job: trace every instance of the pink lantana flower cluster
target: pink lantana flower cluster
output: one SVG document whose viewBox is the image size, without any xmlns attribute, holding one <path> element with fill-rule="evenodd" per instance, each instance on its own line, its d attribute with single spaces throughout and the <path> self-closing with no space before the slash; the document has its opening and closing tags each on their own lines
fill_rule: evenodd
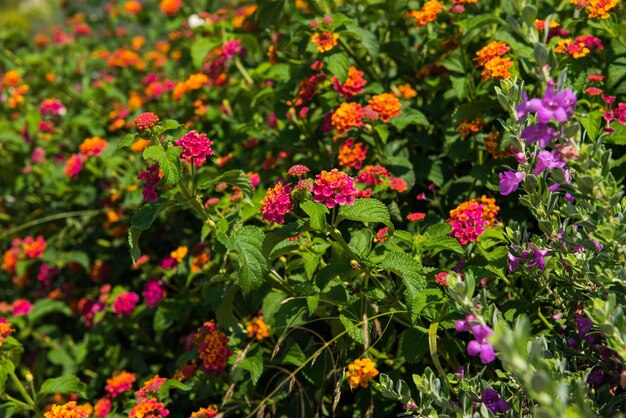
<svg viewBox="0 0 626 418">
<path fill-rule="evenodd" d="M 201 134 L 194 130 L 189 132 L 176 141 L 174 145 L 182 147 L 182 151 L 180 155 L 180 158 L 188 161 L 199 167 L 204 164 L 207 156 L 213 155 L 213 150 L 211 149 L 212 141 L 207 138 L 206 134 Z"/>
<path fill-rule="evenodd" d="M 314 185 L 310 188 L 313 196 L 313 201 L 325 204 L 329 209 L 339 205 L 352 205 L 357 194 L 357 190 L 355 186 L 354 181 L 349 175 L 336 169 L 332 169 L 330 172 L 324 171 L 317 175 L 314 181 Z"/>
</svg>

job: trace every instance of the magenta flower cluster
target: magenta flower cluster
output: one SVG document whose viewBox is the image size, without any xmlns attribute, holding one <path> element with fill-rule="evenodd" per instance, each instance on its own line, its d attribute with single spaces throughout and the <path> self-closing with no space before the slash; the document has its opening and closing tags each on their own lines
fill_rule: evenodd
<svg viewBox="0 0 626 418">
<path fill-rule="evenodd" d="M 142 295 L 146 304 L 151 308 L 155 308 L 166 296 L 166 289 L 164 285 L 161 280 L 157 279 L 153 279 L 148 281 L 145 285 L 143 290 Z"/>
<path fill-rule="evenodd" d="M 127 291 L 127 292 L 117 295 L 112 305 L 112 309 L 116 316 L 121 317 L 126 316 L 130 316 L 134 310 L 139 299 L 139 296 L 134 292 Z"/>
<path fill-rule="evenodd" d="M 474 340 L 469 342 L 467 348 L 468 354 L 472 356 L 479 356 L 483 364 L 487 364 L 493 362 L 495 359 L 495 353 L 492 345 L 488 341 L 489 335 L 493 334 L 493 330 L 487 326 L 479 323 L 474 315 L 468 315 L 465 320 L 457 320 L 455 324 L 455 328 L 458 332 L 462 332 L 466 331 L 471 332 L 474 336 Z"/>
<path fill-rule="evenodd" d="M 144 170 L 140 170 L 138 174 L 137 178 L 145 183 L 142 192 L 142 194 L 144 201 L 150 201 L 155 202 L 159 199 L 155 189 L 156 185 L 161 179 L 160 173 L 160 169 L 158 163 L 155 163 Z"/>
<path fill-rule="evenodd" d="M 182 147 L 182 151 L 180 155 L 181 159 L 183 159 L 193 163 L 194 165 L 199 166 L 204 164 L 207 156 L 213 155 L 213 150 L 211 149 L 212 141 L 207 138 L 206 134 L 201 134 L 194 130 L 189 132 L 175 142 L 174 145 Z"/>
<path fill-rule="evenodd" d="M 332 208 L 338 205 L 353 205 L 357 192 L 353 179 L 347 174 L 336 169 L 332 169 L 330 172 L 324 171 L 317 175 L 311 188 L 314 202 L 325 204 L 328 208 Z"/>
<path fill-rule="evenodd" d="M 288 184 L 283 187 L 282 182 L 279 181 L 275 186 L 267 191 L 266 195 L 260 202 L 262 206 L 260 210 L 262 214 L 262 219 L 271 223 L 284 224 L 284 215 L 293 210 L 294 205 L 291 198 L 291 185 Z"/>
</svg>

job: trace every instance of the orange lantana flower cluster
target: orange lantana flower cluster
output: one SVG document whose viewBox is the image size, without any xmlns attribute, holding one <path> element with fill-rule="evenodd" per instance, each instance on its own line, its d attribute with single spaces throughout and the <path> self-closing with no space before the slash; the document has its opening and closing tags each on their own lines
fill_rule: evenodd
<svg viewBox="0 0 626 418">
<path fill-rule="evenodd" d="M 475 60 L 477 61 L 478 65 L 483 67 L 482 76 L 483 80 L 498 79 L 507 79 L 511 77 L 509 70 L 513 65 L 513 61 L 507 57 L 503 57 L 510 49 L 506 43 L 499 41 L 493 41 L 477 52 Z"/>
<path fill-rule="evenodd" d="M 370 380 L 379 374 L 375 364 L 371 359 L 367 358 L 357 359 L 349 365 L 346 373 L 351 389 L 355 389 L 359 387 L 368 388 Z"/>
<path fill-rule="evenodd" d="M 431 22 L 435 20 L 438 15 L 442 12 L 443 8 L 443 3 L 436 0 L 428 0 L 420 10 L 415 10 L 408 12 L 406 16 L 415 20 L 415 27 L 420 28 Z"/>
<path fill-rule="evenodd" d="M 265 338 L 269 336 L 269 330 L 267 325 L 264 320 L 263 316 L 258 316 L 251 319 L 246 326 L 248 338 L 256 338 L 260 342 Z"/>
<path fill-rule="evenodd" d="M 355 142 L 353 138 L 350 138 L 341 145 L 338 151 L 338 161 L 340 166 L 347 167 L 352 167 L 356 169 L 360 169 L 366 157 L 368 149 L 366 145 L 360 142 Z"/>
</svg>

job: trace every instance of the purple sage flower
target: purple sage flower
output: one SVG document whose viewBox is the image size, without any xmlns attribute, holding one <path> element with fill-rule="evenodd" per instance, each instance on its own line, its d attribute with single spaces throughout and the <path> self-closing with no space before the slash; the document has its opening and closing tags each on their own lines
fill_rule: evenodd
<svg viewBox="0 0 626 418">
<path fill-rule="evenodd" d="M 506 412 L 511 409 L 510 408 L 509 404 L 501 398 L 496 391 L 490 388 L 485 388 L 482 395 L 482 401 L 491 412 L 495 414 Z"/>
<path fill-rule="evenodd" d="M 495 353 L 492 345 L 487 340 L 489 335 L 493 334 L 493 331 L 488 327 L 484 325 L 476 325 L 471 327 L 475 340 L 469 342 L 467 348 L 468 355 L 474 356 L 479 355 L 482 363 L 487 364 L 493 362 L 495 359 Z"/>
<path fill-rule="evenodd" d="M 549 254 L 549 250 L 542 250 L 535 248 L 532 244 L 528 244 L 532 252 L 532 260 L 526 266 L 531 267 L 538 266 L 541 272 L 545 269 L 545 262 L 544 257 Z"/>
<path fill-rule="evenodd" d="M 508 195 L 514 192 L 518 188 L 520 183 L 524 177 L 524 172 L 519 172 L 507 171 L 499 174 L 500 180 L 500 193 L 503 195 Z"/>
<path fill-rule="evenodd" d="M 550 152 L 545 150 L 538 153 L 535 169 L 533 171 L 534 174 L 538 175 L 542 173 L 547 169 L 551 170 L 555 168 L 562 168 L 565 166 L 565 162 L 562 162 L 554 151 Z"/>
<path fill-rule="evenodd" d="M 572 90 L 568 88 L 558 92 L 554 93 L 553 82 L 547 88 L 543 98 L 535 98 L 528 100 L 525 93 L 522 94 L 523 102 L 517 107 L 517 115 L 520 120 L 530 113 L 535 113 L 537 118 L 540 123 L 545 125 L 552 120 L 561 123 L 566 121 L 573 116 L 575 107 L 577 100 Z"/>
<path fill-rule="evenodd" d="M 521 137 L 525 139 L 527 144 L 532 144 L 538 142 L 541 147 L 544 148 L 553 140 L 559 136 L 559 132 L 545 124 L 540 123 L 528 126 L 521 132 Z"/>
</svg>

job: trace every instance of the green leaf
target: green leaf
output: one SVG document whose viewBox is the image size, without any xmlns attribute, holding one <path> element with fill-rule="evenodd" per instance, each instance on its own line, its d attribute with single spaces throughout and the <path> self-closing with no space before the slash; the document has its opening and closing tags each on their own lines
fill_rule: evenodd
<svg viewBox="0 0 626 418">
<path fill-rule="evenodd" d="M 415 259 L 406 253 L 394 252 L 388 252 L 382 261 L 377 265 L 382 269 L 388 270 L 400 276 L 405 286 L 405 294 L 409 308 L 414 319 L 418 311 L 418 306 L 421 302 L 420 295 L 426 287 L 425 272 L 423 266 Z"/>
<path fill-rule="evenodd" d="M 71 316 L 71 311 L 68 305 L 61 300 L 47 299 L 41 299 L 34 303 L 32 309 L 28 315 L 28 317 L 32 323 L 36 322 L 40 319 L 50 314 L 55 312 L 60 313 L 66 316 Z"/>
<path fill-rule="evenodd" d="M 330 263 L 319 271 L 315 279 L 316 286 L 322 291 L 326 288 L 329 282 L 336 277 L 341 275 L 344 276 L 352 272 L 352 268 L 349 264 L 337 263 Z"/>
<path fill-rule="evenodd" d="M 367 229 L 362 229 L 360 230 L 354 231 L 351 233 L 351 237 L 349 245 L 354 251 L 358 255 L 363 259 L 367 258 L 371 250 L 374 236 L 371 230 Z"/>
<path fill-rule="evenodd" d="M 14 371 L 15 366 L 14 365 L 11 361 L 4 361 L 0 363 L 0 395 L 2 395 L 5 391 L 5 385 L 7 380 L 10 373 Z"/>
<path fill-rule="evenodd" d="M 275 24 L 279 19 L 283 13 L 284 9 L 285 1 L 283 0 L 269 0 L 260 2 L 256 14 L 259 23 L 260 29 L 266 29 Z"/>
<path fill-rule="evenodd" d="M 75 394 L 83 398 L 87 398 L 87 385 L 79 380 L 76 376 L 70 375 L 48 379 L 44 381 L 39 391 L 39 395 L 66 394 Z"/>
<path fill-rule="evenodd" d="M 195 41 L 192 45 L 190 50 L 191 54 L 192 60 L 194 67 L 198 69 L 202 67 L 205 58 L 210 51 L 218 46 L 220 42 L 206 38 L 200 38 Z"/>
<path fill-rule="evenodd" d="M 149 146 L 144 150 L 143 155 L 144 159 L 148 160 L 149 159 L 156 161 L 159 165 L 159 167 L 163 173 L 163 177 L 160 182 L 165 186 L 171 186 L 175 184 L 180 180 L 181 174 L 180 159 L 181 147 L 169 147 L 166 152 L 161 146 Z"/>
<path fill-rule="evenodd" d="M 272 250 L 280 243 L 288 238 L 295 237 L 304 231 L 308 230 L 309 221 L 302 219 L 290 223 L 278 229 L 267 234 L 262 245 L 262 253 L 268 258 Z"/>
<path fill-rule="evenodd" d="M 331 74 L 335 75 L 339 80 L 343 82 L 347 79 L 348 71 L 350 64 L 348 57 L 345 53 L 335 52 L 327 57 L 327 62 L 328 68 Z"/>
<path fill-rule="evenodd" d="M 400 131 L 404 130 L 408 125 L 417 125 L 426 127 L 430 126 L 429 121 L 423 113 L 416 109 L 409 108 L 407 109 L 403 109 L 403 113 L 391 119 L 390 123 L 394 126 Z"/>
<path fill-rule="evenodd" d="M 392 226 L 388 209 L 383 203 L 375 199 L 363 198 L 355 200 L 353 205 L 344 205 L 340 207 L 338 215 L 338 220 L 348 219 L 348 220 L 364 222 L 377 222 Z"/>
<path fill-rule="evenodd" d="M 463 247 L 453 238 L 449 236 L 438 236 L 429 238 L 421 244 L 421 250 L 432 250 L 436 252 L 444 250 L 449 250 L 459 254 L 464 254 Z"/>
<path fill-rule="evenodd" d="M 314 294 L 316 295 L 311 295 L 306 297 L 306 299 L 310 315 L 313 315 L 316 311 L 319 304 L 319 298 L 320 300 L 319 294 Z"/>
<path fill-rule="evenodd" d="M 241 170 L 230 170 L 210 180 L 202 182 L 197 185 L 198 189 L 206 189 L 212 186 L 214 186 L 220 183 L 225 183 L 239 188 L 247 199 L 251 199 L 254 191 L 251 180 L 245 172 Z"/>
<path fill-rule="evenodd" d="M 268 266 L 266 260 L 261 251 L 262 245 L 265 235 L 259 228 L 251 226 L 246 226 L 232 235 L 233 245 L 232 249 L 237 253 L 240 267 L 240 272 L 239 283 L 244 294 L 247 293 L 263 284 L 264 277 L 268 270 Z"/>
<path fill-rule="evenodd" d="M 297 343 L 293 343 L 289 348 L 284 356 L 281 360 L 281 363 L 286 364 L 290 364 L 296 366 L 300 366 L 306 361 L 306 357 L 299 345 Z"/>
<path fill-rule="evenodd" d="M 408 363 L 417 364 L 428 351 L 429 350 L 428 339 L 428 330 L 421 327 L 415 327 L 413 328 L 407 329 L 401 334 L 399 347 L 401 356 L 405 358 Z"/>
<path fill-rule="evenodd" d="M 135 140 L 135 135 L 134 133 L 130 133 L 125 135 L 123 139 L 118 143 L 117 148 L 118 149 L 129 147 Z"/>
<path fill-rule="evenodd" d="M 178 121 L 172 119 L 168 119 L 163 122 L 163 125 L 166 131 L 169 130 L 173 130 L 177 129 L 182 126 Z"/>
<path fill-rule="evenodd" d="M 353 324 L 351 320 L 342 314 L 341 313 L 339 318 L 341 322 L 344 326 L 346 330 L 348 335 L 355 341 L 360 344 L 364 344 L 364 339 L 363 332 L 361 327 Z"/>
<path fill-rule="evenodd" d="M 351 24 L 346 25 L 346 30 L 341 32 L 341 34 L 348 34 L 353 36 L 356 40 L 360 41 L 367 50 L 370 56 L 374 58 L 378 56 L 379 52 L 380 46 L 377 36 L 373 33 L 369 31 L 358 26 Z"/>
<path fill-rule="evenodd" d="M 316 203 L 312 201 L 308 200 L 300 204 L 301 209 L 310 217 L 310 227 L 314 230 L 323 231 L 323 232 L 327 231 L 329 227 L 326 218 L 326 214 L 328 214 L 329 210 L 324 204 L 320 203 Z"/>
<path fill-rule="evenodd" d="M 162 385 L 158 392 L 159 398 L 164 398 L 168 397 L 169 391 L 171 389 L 176 389 L 180 391 L 186 392 L 192 389 L 192 387 L 185 384 L 175 379 L 168 379 Z"/>
<path fill-rule="evenodd" d="M 253 385 L 256 385 L 263 371 L 263 352 L 258 345 L 249 351 L 246 356 L 238 365 L 238 367 L 250 372 L 250 377 L 252 381 Z"/>
<path fill-rule="evenodd" d="M 129 229 L 128 243 L 129 242 L 131 257 L 134 264 L 137 261 L 141 254 L 138 242 L 142 232 L 150 228 L 150 227 L 159 214 L 174 204 L 171 202 L 165 202 L 160 204 L 156 203 L 150 203 L 143 206 L 133 215 L 131 222 L 131 226 Z"/>
<path fill-rule="evenodd" d="M 173 301 L 166 300 L 158 306 L 154 315 L 153 323 L 153 327 L 155 331 L 160 332 L 165 330 L 172 326 L 176 319 L 179 317 L 180 313 L 181 306 L 177 303 Z"/>
</svg>

